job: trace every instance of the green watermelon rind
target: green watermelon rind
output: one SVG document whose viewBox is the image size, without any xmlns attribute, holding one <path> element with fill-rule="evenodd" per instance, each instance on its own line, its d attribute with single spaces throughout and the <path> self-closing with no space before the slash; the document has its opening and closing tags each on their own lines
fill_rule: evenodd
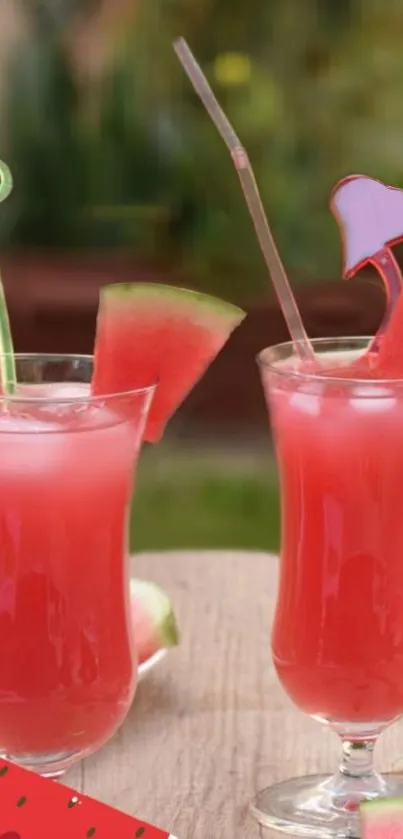
<svg viewBox="0 0 403 839">
<path fill-rule="evenodd" d="M 371 814 L 375 817 L 382 814 L 387 815 L 393 815 L 394 813 L 403 812 L 403 798 L 399 797 L 394 798 L 390 797 L 380 798 L 382 797 L 369 801 L 363 801 L 360 806 L 360 810 L 363 816 L 367 819 Z"/>
<path fill-rule="evenodd" d="M 205 293 L 158 283 L 124 283 L 105 286 L 100 291 L 101 302 L 107 304 L 111 302 L 143 301 L 148 304 L 155 301 L 171 303 L 176 307 L 187 305 L 197 313 L 204 313 L 218 316 L 228 323 L 232 323 L 234 328 L 246 317 L 246 312 L 237 306 Z"/>
<path fill-rule="evenodd" d="M 153 624 L 157 639 L 162 648 L 170 648 L 179 645 L 180 637 L 176 619 L 172 603 L 169 597 L 162 588 L 152 581 L 144 580 L 132 577 L 130 580 L 130 589 L 131 597 L 140 601 L 147 606 L 148 614 Z"/>
</svg>

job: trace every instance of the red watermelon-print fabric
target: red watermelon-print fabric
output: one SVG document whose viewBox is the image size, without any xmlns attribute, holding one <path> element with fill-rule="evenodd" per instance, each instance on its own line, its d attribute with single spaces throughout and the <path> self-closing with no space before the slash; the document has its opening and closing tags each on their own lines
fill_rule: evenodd
<svg viewBox="0 0 403 839">
<path fill-rule="evenodd" d="M 140 839 L 176 839 L 168 833 L 77 792 L 57 782 L 44 778 L 4 760 L 0 760 L 0 839 L 71 839 Z"/>
</svg>

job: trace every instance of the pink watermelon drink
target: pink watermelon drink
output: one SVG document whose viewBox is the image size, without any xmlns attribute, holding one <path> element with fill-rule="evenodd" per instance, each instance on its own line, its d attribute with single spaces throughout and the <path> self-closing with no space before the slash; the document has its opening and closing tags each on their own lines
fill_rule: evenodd
<svg viewBox="0 0 403 839">
<path fill-rule="evenodd" d="M 273 633 L 273 656 L 278 675 L 293 701 L 307 713 L 335 723 L 384 724 L 403 714 L 403 522 L 399 500 L 403 468 L 403 386 L 389 386 L 371 379 L 356 382 L 348 378 L 348 371 L 336 367 L 351 362 L 351 353 L 324 352 L 321 357 L 325 376 L 305 376 L 301 370 L 293 371 L 290 359 L 263 371 L 263 381 L 271 402 L 282 491 L 283 527 L 280 587 Z M 332 342 L 323 341 L 323 349 L 332 348 Z"/>
<path fill-rule="evenodd" d="M 291 779 L 259 793 L 252 808 L 262 825 L 281 828 L 294 834 L 331 837 L 358 836 L 358 808 L 362 800 L 403 793 L 401 782 L 377 776 L 373 768 L 373 751 L 376 739 L 385 726 L 403 715 L 403 522 L 400 499 L 403 464 L 403 379 L 388 380 L 368 363 L 357 365 L 370 343 L 365 339 L 324 339 L 313 342 L 317 366 L 306 369 L 289 344 L 266 350 L 260 355 L 262 382 L 272 418 L 280 477 L 282 513 L 282 540 L 278 594 L 272 634 L 272 649 L 275 668 L 288 695 L 304 712 L 328 724 L 341 737 L 343 748 L 340 771 L 332 777 L 318 775 Z"/>
<path fill-rule="evenodd" d="M 139 311 L 136 288 L 124 287 L 126 305 L 114 306 L 115 291 L 105 291 L 98 321 L 95 376 L 91 387 L 92 359 L 81 357 L 17 357 L 17 383 L 0 401 L 0 753 L 44 774 L 55 775 L 108 740 L 123 721 L 133 697 L 137 675 L 136 636 L 145 655 L 177 641 L 176 629 L 166 603 L 142 589 L 131 606 L 126 563 L 128 510 L 139 449 L 146 432 L 151 439 L 159 438 L 166 422 L 243 317 L 239 309 L 180 290 L 159 291 L 149 288 L 149 312 L 144 287 L 141 291 Z M 146 423 L 157 380 L 160 396 L 149 428 Z M 160 294 L 167 295 L 164 306 L 155 306 Z"/>
<path fill-rule="evenodd" d="M 161 592 L 150 601 L 150 591 L 143 588 L 131 605 L 126 564 L 128 509 L 137 457 L 143 439 L 158 441 L 170 416 L 214 359 L 244 315 L 240 309 L 210 297 L 164 286 L 125 285 L 103 290 L 97 326 L 94 379 L 91 358 L 25 356 L 16 362 L 3 286 L 0 282 L 0 752 L 46 775 L 57 776 L 80 757 L 96 749 L 111 736 L 123 720 L 133 697 L 137 673 L 134 636 L 149 622 L 141 641 L 148 651 L 177 643 L 176 627 L 167 612 L 161 613 Z M 7 166 L 0 161 L 0 202 L 9 195 L 13 180 Z M 158 381 L 158 401 L 149 422 L 147 416 Z"/>
<path fill-rule="evenodd" d="M 153 388 L 109 397 L 102 401 L 90 398 L 90 385 L 77 384 L 77 377 L 85 378 L 92 367 L 88 358 L 40 359 L 25 358 L 18 361 L 20 380 L 59 376 L 61 371 L 75 379 L 75 383 L 21 385 L 9 410 L 0 414 L 0 751 L 18 761 L 48 774 L 56 774 L 79 756 L 97 748 L 111 736 L 122 721 L 130 705 L 136 684 L 136 663 L 134 655 L 126 583 L 126 520 L 135 468 Z M 122 420 L 122 407 L 132 416 Z"/>
</svg>

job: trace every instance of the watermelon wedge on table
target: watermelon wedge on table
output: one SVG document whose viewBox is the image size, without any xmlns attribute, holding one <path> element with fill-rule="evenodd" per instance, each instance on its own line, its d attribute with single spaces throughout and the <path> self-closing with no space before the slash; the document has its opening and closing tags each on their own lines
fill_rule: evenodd
<svg viewBox="0 0 403 839">
<path fill-rule="evenodd" d="M 245 312 L 235 306 L 205 294 L 158 284 L 115 284 L 101 289 L 95 348 L 95 362 L 92 390 L 95 397 L 148 386 L 158 380 L 158 386 L 151 406 L 144 439 L 156 443 L 161 437 L 167 422 L 223 347 L 232 332 L 245 317 Z"/>
<path fill-rule="evenodd" d="M 152 657 L 159 650 L 177 646 L 179 642 L 179 634 L 173 606 L 168 596 L 161 587 L 150 581 L 130 578 L 131 614 L 135 641 L 138 657 L 138 663 L 142 664 Z"/>
<path fill-rule="evenodd" d="M 372 801 L 366 801 L 360 806 L 362 829 L 362 839 L 403 839 L 403 798 L 379 798 Z"/>
</svg>

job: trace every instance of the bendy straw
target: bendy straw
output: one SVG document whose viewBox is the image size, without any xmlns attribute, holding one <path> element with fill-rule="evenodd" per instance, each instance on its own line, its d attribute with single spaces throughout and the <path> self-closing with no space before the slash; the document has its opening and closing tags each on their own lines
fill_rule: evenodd
<svg viewBox="0 0 403 839">
<path fill-rule="evenodd" d="M 174 44 L 175 51 L 194 88 L 228 148 L 236 168 L 263 255 L 274 285 L 275 290 L 296 351 L 302 360 L 313 362 L 315 358 L 313 350 L 305 330 L 299 310 L 270 229 L 250 162 L 246 152 L 218 102 L 201 69 L 184 39 L 180 38 Z"/>
</svg>

